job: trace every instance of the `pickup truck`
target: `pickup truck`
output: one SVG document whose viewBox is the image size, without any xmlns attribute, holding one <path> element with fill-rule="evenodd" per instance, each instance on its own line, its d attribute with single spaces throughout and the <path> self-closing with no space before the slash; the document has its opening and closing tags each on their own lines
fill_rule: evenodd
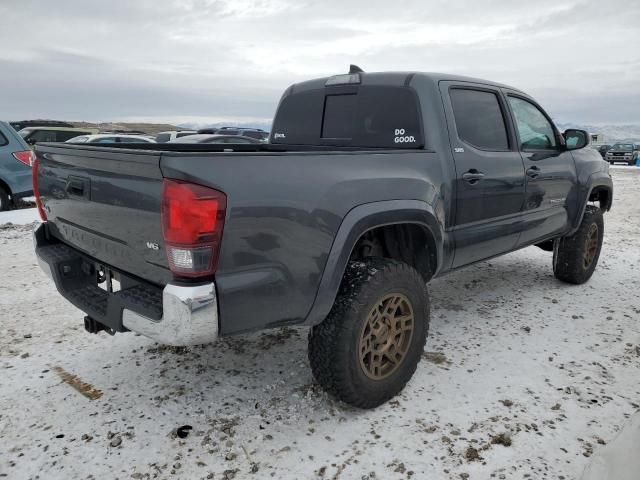
<svg viewBox="0 0 640 480">
<path fill-rule="evenodd" d="M 223 336 L 287 325 L 310 326 L 308 355 L 313 375 L 322 387 L 337 398 L 360 408 L 375 408 L 401 391 L 415 371 L 427 340 L 430 305 L 426 284 L 432 279 L 468 265 L 533 245 L 553 252 L 552 268 L 556 279 L 573 284 L 584 284 L 596 269 L 604 234 L 603 213 L 611 208 L 613 192 L 609 166 L 588 144 L 590 135 L 578 129 L 559 133 L 548 115 L 531 97 L 516 89 L 497 83 L 452 75 L 421 73 L 365 73 L 354 67 L 348 73 L 291 85 L 281 97 L 268 144 L 242 145 L 189 144 L 95 145 L 39 144 L 34 167 L 34 192 L 43 222 L 33 231 L 37 260 L 64 297 L 87 314 L 84 325 L 89 332 L 137 332 L 159 342 L 175 345 L 210 343 Z"/>
<path fill-rule="evenodd" d="M 607 150 L 604 157 L 606 161 L 613 165 L 616 162 L 622 162 L 626 163 L 630 166 L 635 166 L 640 153 L 637 145 L 633 143 L 615 143 L 611 148 Z"/>
</svg>

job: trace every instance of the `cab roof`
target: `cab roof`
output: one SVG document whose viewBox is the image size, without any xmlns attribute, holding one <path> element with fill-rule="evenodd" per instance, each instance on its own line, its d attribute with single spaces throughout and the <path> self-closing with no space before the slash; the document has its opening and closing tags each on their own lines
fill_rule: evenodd
<svg viewBox="0 0 640 480">
<path fill-rule="evenodd" d="M 363 72 L 340 74 L 305 81 L 291 85 L 286 93 L 298 92 L 310 89 L 320 88 L 327 86 L 327 82 L 340 76 L 359 75 L 360 80 L 359 85 L 382 85 L 395 86 L 410 85 L 415 78 L 420 78 L 436 84 L 442 81 L 454 81 L 481 84 L 518 91 L 520 90 L 511 86 L 497 82 L 462 75 L 431 72 L 405 71 L 397 72 Z"/>
</svg>

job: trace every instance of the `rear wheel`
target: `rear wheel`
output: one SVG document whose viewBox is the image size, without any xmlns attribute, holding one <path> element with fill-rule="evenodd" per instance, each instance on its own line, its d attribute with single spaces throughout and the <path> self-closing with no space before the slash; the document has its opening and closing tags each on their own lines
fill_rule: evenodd
<svg viewBox="0 0 640 480">
<path fill-rule="evenodd" d="M 0 185 L 0 211 L 5 211 L 10 209 L 11 205 L 11 203 L 8 192 L 2 187 Z"/>
<path fill-rule="evenodd" d="M 351 262 L 348 266 L 336 301 L 328 317 L 320 324 L 312 328 L 309 335 L 309 358 L 313 374 L 320 385 L 332 395 L 349 404 L 362 408 L 373 408 L 392 398 L 402 390 L 415 371 L 424 348 L 428 331 L 429 315 L 429 300 L 424 280 L 418 272 L 407 264 L 384 258 L 370 258 L 363 261 Z"/>
<path fill-rule="evenodd" d="M 569 237 L 564 237 L 559 240 L 554 251 L 553 267 L 556 278 L 565 282 L 575 284 L 582 284 L 589 280 L 596 268 L 602 246 L 604 230 L 604 224 L 602 210 L 592 205 L 587 205 L 582 222 L 577 232 Z"/>
</svg>

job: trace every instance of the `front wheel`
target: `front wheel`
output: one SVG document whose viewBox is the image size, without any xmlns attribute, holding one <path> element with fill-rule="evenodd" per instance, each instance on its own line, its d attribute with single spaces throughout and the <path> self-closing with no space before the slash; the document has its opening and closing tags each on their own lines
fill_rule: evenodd
<svg viewBox="0 0 640 480">
<path fill-rule="evenodd" d="M 373 408 L 391 399 L 401 391 L 412 376 L 422 355 L 428 332 L 429 318 L 429 298 L 424 280 L 418 272 L 409 265 L 389 259 L 371 257 L 362 261 L 349 262 L 335 303 L 327 318 L 320 324 L 312 328 L 309 335 L 309 358 L 313 374 L 320 385 L 330 394 L 347 403 L 360 408 Z"/>
<path fill-rule="evenodd" d="M 591 205 L 587 205 L 582 222 L 577 232 L 573 236 L 560 238 L 554 250 L 553 268 L 555 277 L 564 282 L 575 284 L 582 284 L 590 279 L 597 265 L 603 242 L 604 228 L 603 214 L 601 209 Z"/>
</svg>

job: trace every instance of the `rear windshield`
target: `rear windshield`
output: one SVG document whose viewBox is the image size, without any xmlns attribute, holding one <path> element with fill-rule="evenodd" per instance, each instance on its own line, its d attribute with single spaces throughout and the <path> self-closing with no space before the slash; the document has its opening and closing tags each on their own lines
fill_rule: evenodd
<svg viewBox="0 0 640 480">
<path fill-rule="evenodd" d="M 424 146 L 418 99 L 413 89 L 409 87 L 370 86 L 331 87 L 295 93 L 284 98 L 278 110 L 272 130 L 272 142 L 276 144 L 305 145 L 326 145 L 379 148 L 420 148 Z"/>
</svg>

